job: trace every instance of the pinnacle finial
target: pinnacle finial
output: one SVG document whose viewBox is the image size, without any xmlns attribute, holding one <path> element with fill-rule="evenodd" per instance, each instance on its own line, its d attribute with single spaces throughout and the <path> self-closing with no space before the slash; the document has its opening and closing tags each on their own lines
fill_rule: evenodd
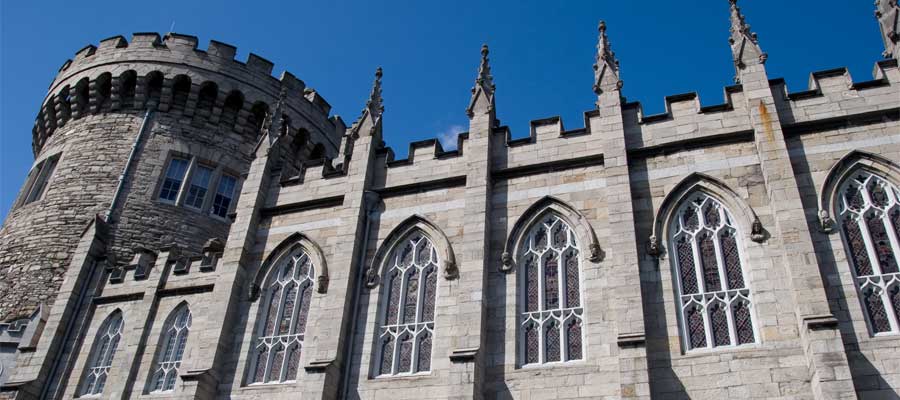
<svg viewBox="0 0 900 400">
<path fill-rule="evenodd" d="M 736 0 L 729 0 L 730 6 L 730 18 L 731 22 L 729 42 L 732 48 L 733 58 L 736 70 L 735 83 L 741 83 L 741 71 L 748 65 L 764 64 L 767 59 L 767 54 L 763 52 L 758 43 L 757 35 L 751 31 L 751 27 L 746 21 Z"/>
<path fill-rule="evenodd" d="M 598 27 L 598 36 L 597 53 L 594 68 L 595 80 L 593 88 L 595 93 L 599 95 L 605 90 L 616 90 L 622 88 L 622 82 L 619 77 L 619 62 L 616 58 L 615 54 L 612 50 L 607 33 L 607 26 L 604 20 L 600 20 Z"/>
<path fill-rule="evenodd" d="M 487 109 L 493 109 L 495 85 L 494 85 L 489 62 L 489 48 L 487 44 L 483 44 L 481 48 L 481 58 L 477 76 L 475 82 L 475 86 L 471 89 L 472 95 L 469 106 L 466 113 L 471 117 L 475 109 L 476 101 L 485 100 L 488 104 Z"/>
<path fill-rule="evenodd" d="M 876 9 L 875 16 L 878 22 L 884 44 L 885 49 L 882 55 L 887 58 L 894 58 L 900 60 L 900 4 L 895 0 L 876 0 L 875 5 Z"/>
<path fill-rule="evenodd" d="M 380 116 L 384 109 L 382 96 L 381 81 L 383 75 L 383 71 L 381 67 L 378 67 L 375 72 L 375 78 L 369 99 L 367 100 L 366 107 L 372 115 Z"/>
</svg>

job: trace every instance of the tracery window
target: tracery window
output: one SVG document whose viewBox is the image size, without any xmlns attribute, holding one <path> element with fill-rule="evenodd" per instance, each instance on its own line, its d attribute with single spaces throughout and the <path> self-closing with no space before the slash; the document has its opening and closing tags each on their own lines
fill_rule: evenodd
<svg viewBox="0 0 900 400">
<path fill-rule="evenodd" d="M 297 245 L 275 263 L 267 283 L 263 289 L 265 294 L 257 325 L 257 337 L 253 352 L 250 382 L 255 383 L 279 383 L 295 381 L 297 377 L 301 352 L 305 338 L 305 334 L 315 277 L 315 266 L 304 248 Z"/>
<path fill-rule="evenodd" d="M 116 310 L 101 325 L 96 337 L 85 369 L 85 373 L 79 393 L 80 396 L 94 396 L 102 394 L 107 380 L 118 345 L 121 339 L 123 328 L 123 321 L 121 312 Z"/>
<path fill-rule="evenodd" d="M 697 192 L 685 200 L 673 215 L 669 230 L 669 241 L 675 274 L 682 339 L 687 350 L 754 344 L 756 340 L 752 310 L 751 294 L 743 269 L 739 236 L 731 214 L 719 201 L 703 192 Z"/>
<path fill-rule="evenodd" d="M 531 227 L 522 243 L 518 264 L 521 268 L 520 275 L 520 348 L 522 363 L 526 365 L 579 360 L 584 358 L 583 339 L 584 311 L 581 296 L 581 272 L 580 251 L 575 233 L 568 224 L 551 212 Z"/>
<path fill-rule="evenodd" d="M 388 263 L 384 276 L 384 289 L 378 336 L 377 364 L 378 375 L 399 375 L 426 372 L 430 371 L 433 341 L 438 268 L 439 261 L 437 252 L 429 238 L 419 231 L 415 231 L 399 241 L 391 255 L 387 258 Z"/>
<path fill-rule="evenodd" d="M 175 385 L 192 321 L 191 313 L 187 305 L 183 304 L 176 308 L 168 319 L 163 329 L 163 336 L 155 364 L 155 369 L 151 381 L 151 391 L 156 392 L 161 392 L 173 390 Z"/>
<path fill-rule="evenodd" d="M 840 223 L 842 235 L 851 263 L 856 285 L 859 292 L 867 322 L 873 334 L 900 333 L 900 272 L 897 267 L 900 260 L 900 192 L 896 186 L 879 176 L 864 170 L 860 170 L 849 177 L 839 190 L 839 199 L 836 203 L 836 214 Z"/>
</svg>

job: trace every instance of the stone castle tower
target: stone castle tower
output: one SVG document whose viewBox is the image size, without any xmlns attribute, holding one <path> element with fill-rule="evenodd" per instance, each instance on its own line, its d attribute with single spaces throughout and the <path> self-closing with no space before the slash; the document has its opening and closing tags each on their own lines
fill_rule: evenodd
<svg viewBox="0 0 900 400">
<path fill-rule="evenodd" d="M 811 73 L 808 91 L 789 93 L 783 80 L 769 78 L 762 43 L 731 0 L 731 44 L 737 83 L 724 89 L 725 103 L 702 106 L 696 93 L 667 96 L 665 114 L 644 115 L 640 103 L 625 102 L 620 68 L 604 23 L 600 24 L 593 87 L 598 103 L 584 114 L 584 128 L 565 130 L 559 116 L 532 121 L 528 138 L 512 140 L 508 128 L 499 124 L 488 48 L 484 45 L 468 108 L 469 130 L 459 136 L 457 150 L 445 151 L 435 139 L 410 144 L 408 159 L 398 160 L 382 141 L 383 106 L 380 68 L 361 115 L 348 127 L 321 96 L 288 72 L 272 78 L 273 63 L 251 53 L 245 63 L 234 59 L 236 48 L 213 40 L 204 51 L 192 35 L 140 33 L 128 41 L 118 36 L 84 48 L 62 66 L 38 112 L 33 132 L 35 163 L 0 232 L 0 398 L 33 399 L 92 398 L 512 399 L 563 398 L 898 398 L 900 388 L 900 16 L 897 0 L 877 0 L 875 13 L 885 46 L 885 59 L 875 62 L 874 80 L 854 82 L 844 68 Z"/>
</svg>

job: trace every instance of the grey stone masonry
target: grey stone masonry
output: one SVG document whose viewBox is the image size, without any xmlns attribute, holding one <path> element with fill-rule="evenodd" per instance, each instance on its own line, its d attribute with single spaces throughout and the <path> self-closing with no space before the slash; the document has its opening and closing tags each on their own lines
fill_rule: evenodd
<svg viewBox="0 0 900 400">
<path fill-rule="evenodd" d="M 730 45 L 738 84 L 724 87 L 722 104 L 704 105 L 696 92 L 666 96 L 664 113 L 646 116 L 640 103 L 625 101 L 627 66 L 617 60 L 605 22 L 600 24 L 593 87 L 598 102 L 584 113 L 584 127 L 566 129 L 560 116 L 531 120 L 527 137 L 516 139 L 501 121 L 486 45 L 467 107 L 469 128 L 449 151 L 436 139 L 411 143 L 405 160 L 384 145 L 381 68 L 360 116 L 347 127 L 319 93 L 288 72 L 275 79 L 270 62 L 254 54 L 236 62 L 234 47 L 214 40 L 202 51 L 192 35 L 139 33 L 129 41 L 117 36 L 86 47 L 63 64 L 39 110 L 33 131 L 35 163 L 0 233 L 0 399 L 456 399 L 900 399 L 900 81 L 897 1 L 879 0 L 875 6 L 887 58 L 875 62 L 873 80 L 855 81 L 844 67 L 810 73 L 808 90 L 789 93 L 785 80 L 769 78 L 763 41 L 751 30 L 735 0 L 730 0 Z"/>
</svg>

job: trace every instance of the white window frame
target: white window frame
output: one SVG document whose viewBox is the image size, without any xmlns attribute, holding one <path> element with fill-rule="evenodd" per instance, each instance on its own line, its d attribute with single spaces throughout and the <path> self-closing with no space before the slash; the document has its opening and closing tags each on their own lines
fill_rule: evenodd
<svg viewBox="0 0 900 400">
<path fill-rule="evenodd" d="M 889 294 L 895 286 L 900 286 L 900 272 L 892 273 L 882 273 L 882 266 L 878 259 L 868 226 L 864 220 L 864 216 L 870 212 L 880 212 L 882 222 L 886 229 L 896 263 L 900 266 L 900 239 L 896 235 L 890 217 L 891 212 L 900 207 L 900 188 L 882 174 L 864 168 L 860 168 L 848 176 L 838 187 L 834 210 L 839 231 L 861 307 L 863 316 L 871 336 L 890 336 L 900 334 L 900 323 L 894 310 Z M 853 214 L 862 237 L 873 273 L 870 275 L 860 276 L 857 271 L 858 267 L 854 263 L 851 244 L 844 230 L 844 220 L 849 214 Z M 876 333 L 866 304 L 864 291 L 871 287 L 874 291 L 878 291 L 890 325 L 890 331 Z M 873 204 L 868 188 L 869 183 L 873 178 L 884 183 L 889 203 L 883 211 Z M 860 186 L 860 192 L 864 203 L 862 209 L 858 212 L 848 209 L 844 194 L 850 185 L 855 183 Z M 854 178 L 861 174 L 868 175 L 862 185 Z"/>
<path fill-rule="evenodd" d="M 373 369 L 375 378 L 383 378 L 432 374 L 436 341 L 435 332 L 435 322 L 438 318 L 439 280 L 440 255 L 434 241 L 423 230 L 416 228 L 404 236 L 393 245 L 387 259 L 381 284 L 383 288 L 379 306 L 380 311 L 377 315 L 377 325 L 375 335 L 375 346 Z M 418 269 L 418 284 L 414 322 L 401 322 L 406 303 L 408 273 L 413 267 Z M 425 272 L 430 265 L 436 280 L 434 297 L 435 306 L 433 321 L 422 321 L 426 285 Z M 399 299 L 397 309 L 397 321 L 392 324 L 386 321 L 390 305 L 390 275 L 395 270 L 401 275 Z M 411 358 L 409 371 L 399 371 L 400 338 L 410 334 L 412 342 Z M 418 371 L 420 347 L 418 343 L 420 336 L 426 334 L 431 336 L 431 351 L 428 370 Z M 393 340 L 391 373 L 382 373 L 381 369 L 384 341 L 390 336 Z M 404 267 L 399 265 L 400 252 L 413 235 L 419 235 L 421 240 L 413 244 L 411 265 Z M 431 256 L 429 261 L 419 266 L 417 262 L 416 247 L 422 240 L 431 245 Z"/>
<path fill-rule="evenodd" d="M 527 368 L 584 362 L 587 358 L 587 343 L 586 338 L 587 322 L 585 308 L 584 275 L 584 255 L 579 245 L 580 241 L 572 225 L 557 213 L 551 212 L 536 221 L 526 230 L 527 234 L 523 237 L 520 254 L 516 264 L 520 268 L 518 272 L 518 290 L 516 324 L 518 341 L 517 350 L 520 367 Z M 558 307 L 545 310 L 545 282 L 543 257 L 550 251 L 559 252 L 557 258 L 559 272 L 557 278 L 558 292 Z M 579 307 L 570 307 L 566 303 L 566 274 L 562 254 L 571 249 L 577 250 L 579 290 Z M 527 311 L 528 294 L 527 289 L 527 273 L 524 260 L 529 254 L 538 258 L 537 280 L 538 284 L 538 311 Z M 559 324 L 560 346 L 560 361 L 546 361 L 545 334 L 545 325 L 553 320 Z M 566 326 L 572 318 L 581 319 L 581 358 L 570 359 Z M 526 326 L 533 323 L 537 326 L 539 351 L 537 363 L 527 363 L 527 349 Z M 565 248 L 558 251 L 552 247 L 552 228 L 561 223 L 567 230 L 567 244 Z M 533 250 L 530 245 L 541 224 L 546 230 L 547 248 L 540 252 Z M 548 217 L 554 218 L 550 225 L 544 224 Z"/>
<path fill-rule="evenodd" d="M 85 366 L 82 381 L 78 391 L 80 397 L 98 397 L 102 395 L 109 378 L 110 371 L 115 360 L 115 356 L 122 341 L 124 328 L 124 318 L 120 310 L 116 310 L 105 319 L 98 330 L 94 340 L 88 361 Z M 100 346 L 101 342 L 107 337 L 112 345 L 108 346 Z M 103 385 L 98 389 L 96 386 L 97 378 L 103 377 Z M 114 323 L 116 323 L 117 329 L 114 333 L 111 329 Z M 88 380 L 91 375 L 97 377 L 92 381 Z"/>
<path fill-rule="evenodd" d="M 156 200 L 163 203 L 175 205 L 180 203 L 185 185 L 188 180 L 193 157 L 181 155 L 173 155 L 168 158 L 162 171 L 162 178 L 159 184 L 159 189 L 156 194 Z M 172 167 L 173 162 L 177 159 L 187 162 L 184 173 L 182 173 L 180 182 L 175 192 L 175 199 L 172 200 L 162 197 L 165 186 L 168 179 L 168 172 Z"/>
<path fill-rule="evenodd" d="M 261 291 L 264 294 L 260 303 L 252 345 L 247 380 L 251 386 L 260 385 L 271 385 L 286 384 L 296 382 L 299 378 L 301 366 L 297 368 L 297 377 L 287 377 L 288 361 L 287 353 L 289 348 L 296 343 L 300 347 L 301 357 L 305 349 L 304 342 L 309 327 L 310 315 L 314 312 L 310 303 L 305 323 L 305 331 L 301 333 L 296 330 L 302 307 L 301 289 L 306 285 L 306 290 L 315 291 L 316 273 L 316 267 L 315 258 L 310 256 L 310 252 L 302 246 L 295 245 L 275 262 L 272 267 Z M 288 284 L 293 283 L 298 288 L 294 302 L 294 308 L 290 317 L 289 333 L 283 334 L 268 335 L 265 331 L 268 314 L 273 293 L 271 289 L 273 282 L 280 280 L 280 274 L 288 261 L 293 263 L 293 269 L 299 268 L 302 261 L 308 261 L 309 268 L 305 276 L 297 277 L 297 272 L 292 272 L 292 276 L 280 284 L 282 294 L 279 298 L 279 303 L 276 311 L 279 316 L 274 327 L 276 332 L 284 318 L 284 309 L 287 297 L 283 294 Z M 278 380 L 265 380 L 265 376 L 271 375 L 273 348 L 280 343 L 284 348 L 284 356 L 282 368 Z M 267 347 L 266 365 L 264 375 L 264 381 L 258 382 L 254 381 L 260 357 L 258 350 L 262 345 Z M 311 293 L 309 300 L 312 304 L 313 298 Z"/>
<path fill-rule="evenodd" d="M 180 206 L 193 211 L 202 213 L 219 220 L 229 222 L 229 216 L 237 206 L 237 202 L 240 191 L 241 181 L 240 177 L 220 166 L 201 160 L 191 155 L 177 153 L 169 156 L 162 171 L 162 175 L 155 194 L 155 199 L 161 203 L 176 206 Z M 179 186 L 177 190 L 175 200 L 162 199 L 162 194 L 168 171 L 174 159 L 180 159 L 188 163 Z M 201 167 L 211 170 L 209 181 L 200 207 L 186 203 L 197 171 Z M 218 194 L 219 186 L 225 176 L 234 180 L 232 191 L 228 208 L 224 217 L 216 214 L 213 207 L 215 198 Z"/>
<path fill-rule="evenodd" d="M 27 189 L 24 192 L 21 201 L 22 206 L 41 200 L 44 196 L 61 157 L 61 152 L 47 157 L 36 164 L 32 171 L 26 185 Z"/>
<path fill-rule="evenodd" d="M 755 306 L 752 296 L 752 292 L 741 232 L 733 214 L 725 204 L 714 196 L 703 191 L 695 191 L 686 196 L 679 203 L 669 222 L 668 235 L 669 252 L 676 295 L 676 305 L 683 349 L 686 352 L 716 351 L 756 346 L 760 341 Z M 702 212 L 709 200 L 718 206 L 721 226 L 712 232 L 718 271 L 720 290 L 707 292 L 704 276 L 698 237 L 710 229 L 705 227 L 705 218 Z M 725 230 L 730 230 L 735 239 L 744 287 L 739 289 L 728 289 L 727 271 L 719 237 Z M 684 235 L 690 236 L 693 257 L 694 273 L 698 289 L 696 294 L 682 294 L 681 274 L 676 241 Z M 718 302 L 726 308 L 730 344 L 716 346 L 708 307 Z M 733 308 L 737 302 L 744 302 L 749 312 L 754 339 L 752 343 L 738 344 L 738 333 L 735 325 Z M 691 348 L 689 321 L 685 312 L 690 308 L 699 308 L 703 318 L 706 347 Z M 682 231 L 681 226 L 683 213 L 689 207 L 696 207 L 698 228 L 694 232 Z M 701 200 L 700 205 L 694 205 L 697 199 Z"/>
<path fill-rule="evenodd" d="M 175 383 L 177 381 L 178 371 L 182 363 L 192 322 L 192 314 L 187 304 L 183 303 L 174 309 L 172 313 L 165 323 L 157 353 L 153 372 L 150 376 L 151 393 L 166 393 L 174 391 Z M 164 380 L 173 369 L 177 380 L 172 381 L 172 387 L 168 387 L 168 382 Z M 162 388 L 157 375 L 162 373 Z M 185 319 L 181 320 L 183 314 Z"/>
</svg>

